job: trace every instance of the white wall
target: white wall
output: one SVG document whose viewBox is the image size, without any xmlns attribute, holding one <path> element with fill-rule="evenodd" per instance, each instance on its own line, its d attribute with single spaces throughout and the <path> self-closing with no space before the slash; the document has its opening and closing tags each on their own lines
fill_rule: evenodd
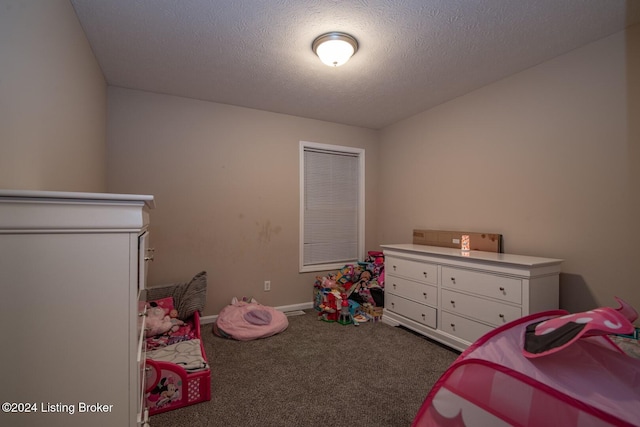
<svg viewBox="0 0 640 427">
<path fill-rule="evenodd" d="M 364 148 L 366 152 L 366 248 L 376 247 L 376 224 L 378 157 L 377 133 L 371 130 L 238 107 L 119 88 L 110 87 L 108 91 L 108 191 L 155 194 L 157 207 L 151 215 L 151 243 L 155 250 L 155 261 L 150 267 L 150 285 L 186 280 L 201 270 L 207 270 L 209 277 L 208 303 L 204 314 L 215 314 L 234 297 L 253 296 L 261 303 L 276 306 L 311 302 L 315 277 L 313 273 L 298 274 L 299 220 L 299 140 Z M 263 292 L 264 280 L 271 280 L 271 292 Z"/>
<path fill-rule="evenodd" d="M 380 152 L 379 239 L 381 243 L 409 242 L 413 228 L 447 229 L 503 233 L 506 252 L 565 259 L 561 281 L 561 306 L 571 311 L 581 311 L 600 305 L 616 305 L 613 296 L 622 297 L 640 309 L 640 249 L 639 204 L 640 132 L 637 124 L 640 117 L 638 85 L 639 76 L 640 26 L 609 37 L 473 92 L 389 127 L 382 132 Z"/>
<path fill-rule="evenodd" d="M 68 0 L 27 1 L 21 0 L 1 0 L 0 10 L 0 188 L 72 191 L 104 191 L 106 187 L 105 145 L 106 119 L 106 84 L 100 69 L 72 7 Z"/>
</svg>

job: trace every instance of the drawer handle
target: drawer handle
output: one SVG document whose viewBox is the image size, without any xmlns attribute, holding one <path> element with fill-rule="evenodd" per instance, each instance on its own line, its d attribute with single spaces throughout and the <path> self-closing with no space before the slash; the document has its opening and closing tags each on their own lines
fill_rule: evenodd
<svg viewBox="0 0 640 427">
<path fill-rule="evenodd" d="M 455 307 L 455 302 L 456 301 L 452 300 L 450 302 L 453 307 Z"/>
<path fill-rule="evenodd" d="M 396 265 L 393 265 L 392 267 L 395 272 L 397 268 Z"/>
<path fill-rule="evenodd" d="M 504 293 L 505 292 L 505 288 L 503 287 L 499 287 L 499 290 Z"/>
<path fill-rule="evenodd" d="M 142 312 L 138 313 L 139 318 L 140 317 L 144 317 L 147 316 L 147 312 L 145 311 L 146 312 Z"/>
<path fill-rule="evenodd" d="M 455 331 L 455 323 L 451 323 L 450 325 L 453 331 L 454 329 Z"/>
<path fill-rule="evenodd" d="M 152 255 L 150 256 L 144 257 L 144 261 L 154 261 L 154 255 Z"/>
<path fill-rule="evenodd" d="M 391 305 L 393 309 L 395 305 L 395 304 L 392 302 Z"/>
<path fill-rule="evenodd" d="M 427 293 L 425 292 L 423 292 L 423 295 L 426 300 L 427 297 Z"/>
<path fill-rule="evenodd" d="M 457 283 L 456 282 L 456 281 L 455 277 L 452 277 L 450 278 L 453 284 Z"/>
<path fill-rule="evenodd" d="M 394 282 L 392 285 L 395 290 L 397 286 Z"/>
<path fill-rule="evenodd" d="M 504 320 L 505 316 L 504 314 L 499 314 L 499 317 Z"/>
<path fill-rule="evenodd" d="M 428 274 L 427 272 L 423 272 L 424 277 L 427 278 Z"/>
</svg>

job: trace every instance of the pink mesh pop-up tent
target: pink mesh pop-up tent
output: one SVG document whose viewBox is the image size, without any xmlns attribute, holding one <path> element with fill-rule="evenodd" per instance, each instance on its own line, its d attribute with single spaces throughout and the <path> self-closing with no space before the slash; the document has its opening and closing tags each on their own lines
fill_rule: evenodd
<svg viewBox="0 0 640 427">
<path fill-rule="evenodd" d="M 415 418 L 412 426 L 564 426 L 640 426 L 640 360 L 628 356 L 605 335 L 614 331 L 625 334 L 633 331 L 634 310 L 623 304 L 616 314 L 613 309 L 598 309 L 576 315 L 559 310 L 545 312 L 524 317 L 494 330 L 484 336 L 462 353 L 432 388 Z"/>
</svg>

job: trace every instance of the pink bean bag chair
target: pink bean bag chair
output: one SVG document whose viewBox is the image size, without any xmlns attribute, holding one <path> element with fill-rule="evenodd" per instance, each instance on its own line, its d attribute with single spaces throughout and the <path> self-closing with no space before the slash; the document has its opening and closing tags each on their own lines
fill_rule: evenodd
<svg viewBox="0 0 640 427">
<path fill-rule="evenodd" d="M 247 301 L 239 301 L 234 297 L 231 304 L 223 308 L 220 312 L 213 327 L 213 333 L 218 336 L 243 341 L 251 340 L 268 337 L 283 332 L 288 326 L 288 318 L 284 313 L 268 306 L 261 305 L 254 299 Z"/>
</svg>

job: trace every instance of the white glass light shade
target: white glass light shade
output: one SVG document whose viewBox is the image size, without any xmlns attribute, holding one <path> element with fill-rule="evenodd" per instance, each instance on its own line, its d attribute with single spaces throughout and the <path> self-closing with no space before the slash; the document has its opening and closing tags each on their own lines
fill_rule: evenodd
<svg viewBox="0 0 640 427">
<path fill-rule="evenodd" d="M 358 49 L 358 44 L 355 38 L 345 33 L 332 32 L 322 35 L 315 39 L 312 45 L 313 50 L 324 64 L 335 67 L 342 65 L 348 61 Z"/>
</svg>

